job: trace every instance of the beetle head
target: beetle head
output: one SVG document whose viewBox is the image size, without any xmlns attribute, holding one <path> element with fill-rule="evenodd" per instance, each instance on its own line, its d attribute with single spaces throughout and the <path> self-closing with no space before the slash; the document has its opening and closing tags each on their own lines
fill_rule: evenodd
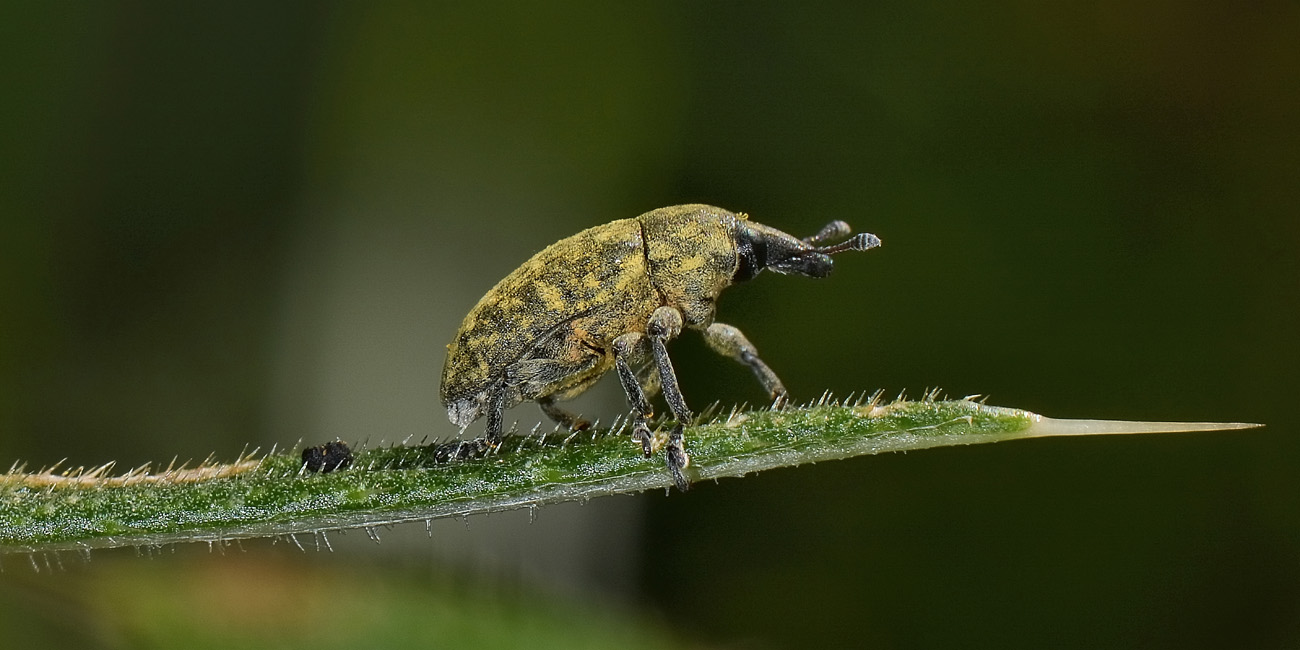
<svg viewBox="0 0 1300 650">
<path fill-rule="evenodd" d="M 873 234 L 862 233 L 833 245 L 823 245 L 829 240 L 847 237 L 852 231 L 847 223 L 837 220 L 828 224 L 817 234 L 800 240 L 777 229 L 749 221 L 737 222 L 736 236 L 738 265 L 733 281 L 738 282 L 750 279 L 766 268 L 782 274 L 795 274 L 816 278 L 827 277 L 833 268 L 832 255 L 846 250 L 864 251 L 881 245 L 880 239 Z"/>
</svg>

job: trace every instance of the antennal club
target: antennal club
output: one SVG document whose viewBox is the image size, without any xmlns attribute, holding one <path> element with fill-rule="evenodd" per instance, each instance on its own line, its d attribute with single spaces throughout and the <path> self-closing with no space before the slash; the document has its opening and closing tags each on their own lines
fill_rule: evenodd
<svg viewBox="0 0 1300 650">
<path fill-rule="evenodd" d="M 882 242 L 876 235 L 869 233 L 861 233 L 853 237 L 836 245 L 821 247 L 817 248 L 817 252 L 829 255 L 849 250 L 856 251 L 863 251 L 881 246 Z"/>
</svg>

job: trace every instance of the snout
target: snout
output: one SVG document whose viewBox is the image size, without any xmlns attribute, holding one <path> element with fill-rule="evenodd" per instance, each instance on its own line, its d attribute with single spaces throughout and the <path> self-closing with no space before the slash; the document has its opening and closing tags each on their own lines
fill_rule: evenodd
<svg viewBox="0 0 1300 650">
<path fill-rule="evenodd" d="M 815 278 L 823 278 L 828 276 L 833 268 L 833 260 L 829 255 L 811 251 L 807 251 L 791 257 L 771 266 L 774 271 L 784 274 L 795 274 Z"/>
</svg>

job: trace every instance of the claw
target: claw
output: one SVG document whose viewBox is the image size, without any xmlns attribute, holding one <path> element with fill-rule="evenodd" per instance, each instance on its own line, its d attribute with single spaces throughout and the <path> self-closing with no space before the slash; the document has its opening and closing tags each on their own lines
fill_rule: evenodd
<svg viewBox="0 0 1300 650">
<path fill-rule="evenodd" d="M 683 492 L 689 490 L 690 484 L 682 471 L 690 465 L 690 459 L 683 446 L 683 426 L 679 424 L 674 429 L 665 450 L 667 465 L 672 475 L 676 487 Z"/>
<path fill-rule="evenodd" d="M 473 440 L 463 441 L 454 441 L 437 446 L 433 453 L 435 462 L 441 464 L 453 461 L 463 461 L 484 456 L 490 451 L 498 448 L 500 443 L 487 440 L 483 438 L 478 438 Z"/>
<path fill-rule="evenodd" d="M 782 392 L 772 396 L 773 400 L 771 408 L 774 410 L 778 410 L 784 408 L 788 402 L 788 393 Z"/>
<path fill-rule="evenodd" d="M 653 453 L 653 437 L 648 427 L 644 421 L 637 421 L 634 426 L 632 436 L 633 441 L 640 443 L 645 457 L 651 457 Z"/>
</svg>

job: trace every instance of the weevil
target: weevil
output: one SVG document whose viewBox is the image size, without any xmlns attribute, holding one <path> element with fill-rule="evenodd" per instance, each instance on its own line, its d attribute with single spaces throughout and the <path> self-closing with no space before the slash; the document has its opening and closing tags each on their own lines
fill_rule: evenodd
<svg viewBox="0 0 1300 650">
<path fill-rule="evenodd" d="M 616 371 L 634 414 L 631 436 L 647 457 L 664 447 L 667 466 L 678 489 L 690 487 L 683 471 L 690 462 L 683 445 L 683 429 L 693 422 L 666 347 L 685 328 L 700 330 L 710 348 L 749 367 L 775 404 L 785 401 L 786 388 L 737 327 L 714 321 L 716 300 L 723 288 L 753 278 L 763 270 L 821 278 L 831 273 L 835 252 L 868 250 L 882 243 L 874 234 L 851 235 L 847 223 L 834 220 L 815 235 L 801 239 L 715 206 L 692 204 L 667 207 L 588 229 L 549 245 L 499 282 L 470 310 L 448 348 L 439 391 L 450 421 L 463 430 L 480 418 L 487 417 L 485 437 L 443 451 L 445 456 L 466 457 L 500 445 L 504 410 L 523 401 L 536 401 L 546 415 L 568 429 L 582 429 L 590 425 L 556 404 L 581 394 L 612 369 Z M 660 391 L 677 423 L 665 440 L 652 436 L 648 423 L 654 414 L 650 399 Z"/>
</svg>

